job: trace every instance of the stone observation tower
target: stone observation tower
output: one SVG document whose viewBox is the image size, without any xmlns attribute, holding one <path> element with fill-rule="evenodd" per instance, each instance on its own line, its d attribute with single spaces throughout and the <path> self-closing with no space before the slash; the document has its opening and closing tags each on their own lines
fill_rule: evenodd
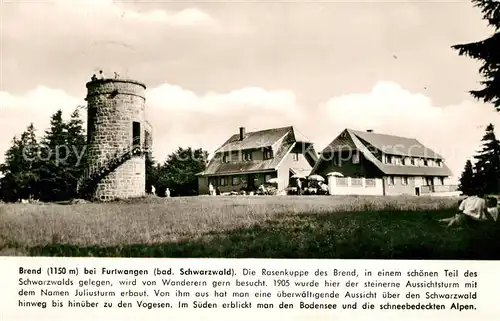
<svg viewBox="0 0 500 321">
<path fill-rule="evenodd" d="M 116 73 L 114 79 L 102 77 L 98 79 L 94 76 L 91 81 L 86 84 L 87 92 L 87 156 L 88 166 L 78 183 L 78 189 L 82 198 L 105 201 L 120 198 L 140 197 L 144 195 L 146 182 L 145 173 L 145 159 L 150 156 L 152 142 L 150 124 L 146 121 L 145 108 L 145 85 L 134 80 L 118 79 Z"/>
</svg>

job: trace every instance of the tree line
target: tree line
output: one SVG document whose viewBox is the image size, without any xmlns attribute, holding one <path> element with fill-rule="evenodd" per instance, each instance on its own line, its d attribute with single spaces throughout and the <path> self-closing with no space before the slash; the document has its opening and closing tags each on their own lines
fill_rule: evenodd
<svg viewBox="0 0 500 321">
<path fill-rule="evenodd" d="M 205 170 L 208 160 L 208 152 L 200 148 L 198 149 L 178 147 L 173 153 L 169 154 L 164 162 L 155 164 L 153 159 L 146 160 L 146 187 L 148 193 L 154 185 L 156 191 L 156 195 L 161 196 L 165 196 L 168 187 L 171 196 L 193 196 L 198 194 L 198 178 L 197 174 Z"/>
<path fill-rule="evenodd" d="M 77 107 L 66 122 L 63 118 L 62 110 L 58 110 L 50 118 L 49 128 L 39 137 L 33 123 L 29 124 L 24 132 L 19 136 L 14 136 L 11 145 L 5 153 L 4 161 L 0 166 L 0 171 L 3 175 L 0 179 L 0 200 L 7 202 L 13 202 L 23 199 L 35 199 L 46 202 L 71 200 L 78 197 L 77 192 L 77 183 L 79 178 L 88 164 L 87 157 L 87 138 L 80 112 L 81 108 Z M 204 170 L 207 162 L 208 153 L 202 149 L 180 148 L 170 154 L 163 163 L 156 164 L 152 157 L 146 157 L 146 192 L 150 192 L 155 185 L 156 195 L 165 196 L 165 192 L 168 187 L 172 196 L 196 195 L 197 191 L 197 178 L 196 174 Z"/>
<path fill-rule="evenodd" d="M 19 199 L 27 199 L 31 198 L 46 201 L 56 201 L 76 197 L 76 183 L 87 163 L 84 156 L 85 150 L 86 138 L 79 112 L 79 107 L 73 111 L 68 121 L 64 121 L 61 109 L 51 116 L 49 127 L 39 139 L 32 122 L 19 137 L 13 137 L 12 144 L 5 154 L 4 163 L 0 165 L 0 170 L 4 176 L 0 179 L 0 198 L 5 201 L 15 201 Z"/>
</svg>

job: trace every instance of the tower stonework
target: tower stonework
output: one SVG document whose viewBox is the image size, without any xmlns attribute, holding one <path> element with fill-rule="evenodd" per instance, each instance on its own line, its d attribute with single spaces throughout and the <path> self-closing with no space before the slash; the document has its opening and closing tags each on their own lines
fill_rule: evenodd
<svg viewBox="0 0 500 321">
<path fill-rule="evenodd" d="M 87 121 L 87 150 L 89 171 L 98 172 L 102 170 L 110 160 L 117 157 L 122 151 L 135 147 L 144 150 L 146 142 L 146 130 L 151 126 L 146 122 L 145 111 L 145 85 L 134 80 L 116 79 L 94 79 L 86 84 L 88 112 Z M 130 153 L 128 157 L 115 162 L 113 167 L 95 181 L 91 194 L 92 199 L 105 201 L 120 198 L 139 197 L 145 195 L 145 153 Z"/>
</svg>

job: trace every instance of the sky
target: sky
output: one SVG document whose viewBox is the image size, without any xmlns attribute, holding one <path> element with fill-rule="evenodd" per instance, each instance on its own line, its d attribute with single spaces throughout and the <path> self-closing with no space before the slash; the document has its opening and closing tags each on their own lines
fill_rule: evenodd
<svg viewBox="0 0 500 321">
<path fill-rule="evenodd" d="M 0 130 L 0 162 L 14 135 L 20 135 L 32 121 L 40 134 L 47 128 L 50 116 L 60 108 L 67 119 L 77 105 L 83 104 L 86 93 L 85 83 L 101 68 L 110 77 L 115 71 L 123 78 L 130 78 L 146 83 L 147 116 L 153 127 L 154 158 L 161 162 L 178 147 L 202 148 L 211 153 L 242 126 L 248 131 L 293 125 L 321 150 L 345 128 L 363 130 L 372 129 L 376 132 L 414 138 L 444 156 L 456 179 L 461 174 L 466 160 L 477 152 L 487 124 L 492 123 L 500 129 L 500 115 L 493 108 L 472 98 L 467 91 L 480 88 L 478 70 L 480 63 L 457 54 L 452 45 L 482 40 L 494 33 L 481 18 L 480 10 L 467 1 L 381 1 L 377 2 L 305 1 L 184 1 L 38 0 L 38 1 L 1 1 Z"/>
</svg>

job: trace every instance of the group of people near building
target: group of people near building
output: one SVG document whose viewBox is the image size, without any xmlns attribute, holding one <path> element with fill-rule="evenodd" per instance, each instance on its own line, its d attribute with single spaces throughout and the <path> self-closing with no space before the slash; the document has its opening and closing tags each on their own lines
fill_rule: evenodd
<svg viewBox="0 0 500 321">
<path fill-rule="evenodd" d="M 329 189 L 327 184 L 321 181 L 312 181 L 307 184 L 303 183 L 301 179 L 297 178 L 295 183 L 292 189 L 292 194 L 301 195 L 329 195 Z M 255 192 L 255 193 L 259 195 L 273 195 L 276 193 L 275 189 L 266 188 L 262 183 Z M 209 183 L 208 190 L 210 196 L 221 195 L 221 192 L 218 187 L 214 187 L 212 183 Z M 246 194 L 245 189 L 242 189 L 242 194 L 244 195 Z M 273 192 L 269 192 L 270 189 Z"/>
<path fill-rule="evenodd" d="M 476 195 L 472 195 L 459 202 L 458 213 L 452 217 L 441 219 L 440 221 L 447 223 L 449 227 L 463 225 L 467 223 L 486 221 L 497 222 L 499 217 L 498 199 L 494 197 L 486 197 L 483 195 L 480 194 Z"/>
<path fill-rule="evenodd" d="M 212 196 L 217 195 L 221 195 L 221 192 L 218 186 L 215 189 L 212 183 L 210 183 L 209 186 L 209 195 Z"/>
<path fill-rule="evenodd" d="M 151 186 L 151 190 L 150 194 L 153 195 L 157 195 L 156 193 L 156 189 L 154 185 Z M 165 192 L 165 196 L 168 197 L 170 197 L 170 189 L 168 188 L 166 188 Z"/>
<path fill-rule="evenodd" d="M 303 184 L 301 179 L 297 177 L 296 182 L 296 191 L 297 195 L 327 195 L 329 194 L 329 190 L 328 186 L 325 182 L 321 181 L 310 181 L 306 184 Z M 306 185 L 308 186 L 303 186 Z"/>
</svg>

